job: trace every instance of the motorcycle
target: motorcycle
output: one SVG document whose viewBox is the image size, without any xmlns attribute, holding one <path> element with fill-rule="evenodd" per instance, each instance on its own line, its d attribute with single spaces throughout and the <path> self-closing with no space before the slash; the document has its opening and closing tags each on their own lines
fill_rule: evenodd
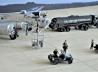
<svg viewBox="0 0 98 72">
<path fill-rule="evenodd" d="M 57 56 L 56 56 L 53 54 L 48 55 L 48 58 L 50 62 L 51 63 L 55 65 L 59 63 L 66 62 L 67 60 L 68 64 L 71 64 L 73 62 L 73 58 L 71 54 L 69 53 L 61 53 Z"/>
<path fill-rule="evenodd" d="M 97 44 L 94 46 L 95 50 L 98 50 L 98 44 Z"/>
</svg>

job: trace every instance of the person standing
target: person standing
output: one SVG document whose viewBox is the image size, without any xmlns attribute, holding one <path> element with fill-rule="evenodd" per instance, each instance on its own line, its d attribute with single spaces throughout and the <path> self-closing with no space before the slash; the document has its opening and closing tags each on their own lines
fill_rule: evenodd
<svg viewBox="0 0 98 72">
<path fill-rule="evenodd" d="M 92 38 L 90 49 L 93 49 L 94 45 L 94 40 Z"/>
<path fill-rule="evenodd" d="M 68 45 L 66 39 L 63 44 L 63 49 L 65 52 L 66 53 L 67 48 L 68 50 Z"/>
</svg>

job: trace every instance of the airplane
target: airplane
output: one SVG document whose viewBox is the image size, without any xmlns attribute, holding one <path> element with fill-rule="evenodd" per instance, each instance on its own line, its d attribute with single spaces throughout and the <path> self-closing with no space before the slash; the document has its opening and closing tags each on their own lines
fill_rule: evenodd
<svg viewBox="0 0 98 72">
<path fill-rule="evenodd" d="M 31 9 L 26 10 L 22 10 L 21 9 L 20 14 L 24 14 L 24 18 L 26 16 L 30 17 L 39 16 L 39 14 L 43 12 L 42 9 L 45 7 L 43 6 L 38 6 L 36 7 L 35 7 Z"/>
<path fill-rule="evenodd" d="M 46 17 L 47 14 L 46 11 L 41 10 L 45 7 L 43 6 L 38 6 L 31 9 L 27 10 L 21 10 L 20 14 L 24 14 L 24 18 L 26 15 L 27 17 L 36 18 L 37 16 L 38 19 L 39 27 L 42 27 L 43 29 L 43 26 L 46 30 L 48 27 L 50 22 Z"/>
</svg>

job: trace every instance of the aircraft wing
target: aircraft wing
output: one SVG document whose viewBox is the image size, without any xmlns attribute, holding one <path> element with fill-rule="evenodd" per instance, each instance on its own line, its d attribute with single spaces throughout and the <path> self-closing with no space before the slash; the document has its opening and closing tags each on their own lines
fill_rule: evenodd
<svg viewBox="0 0 98 72">
<path fill-rule="evenodd" d="M 43 6 L 38 6 L 27 10 L 28 13 L 29 11 L 32 12 L 36 12 L 40 11 L 45 7 Z"/>
</svg>

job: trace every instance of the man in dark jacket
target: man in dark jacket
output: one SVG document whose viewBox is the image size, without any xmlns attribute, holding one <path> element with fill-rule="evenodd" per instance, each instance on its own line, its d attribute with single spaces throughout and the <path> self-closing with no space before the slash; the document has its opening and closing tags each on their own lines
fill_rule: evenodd
<svg viewBox="0 0 98 72">
<path fill-rule="evenodd" d="M 53 52 L 55 58 L 59 57 L 58 56 L 58 50 L 56 48 Z"/>
<path fill-rule="evenodd" d="M 63 49 L 65 52 L 66 53 L 67 48 L 68 50 L 68 45 L 66 39 L 63 44 Z"/>
<path fill-rule="evenodd" d="M 94 40 L 92 40 L 91 43 L 90 49 L 93 49 L 94 45 Z"/>
</svg>

